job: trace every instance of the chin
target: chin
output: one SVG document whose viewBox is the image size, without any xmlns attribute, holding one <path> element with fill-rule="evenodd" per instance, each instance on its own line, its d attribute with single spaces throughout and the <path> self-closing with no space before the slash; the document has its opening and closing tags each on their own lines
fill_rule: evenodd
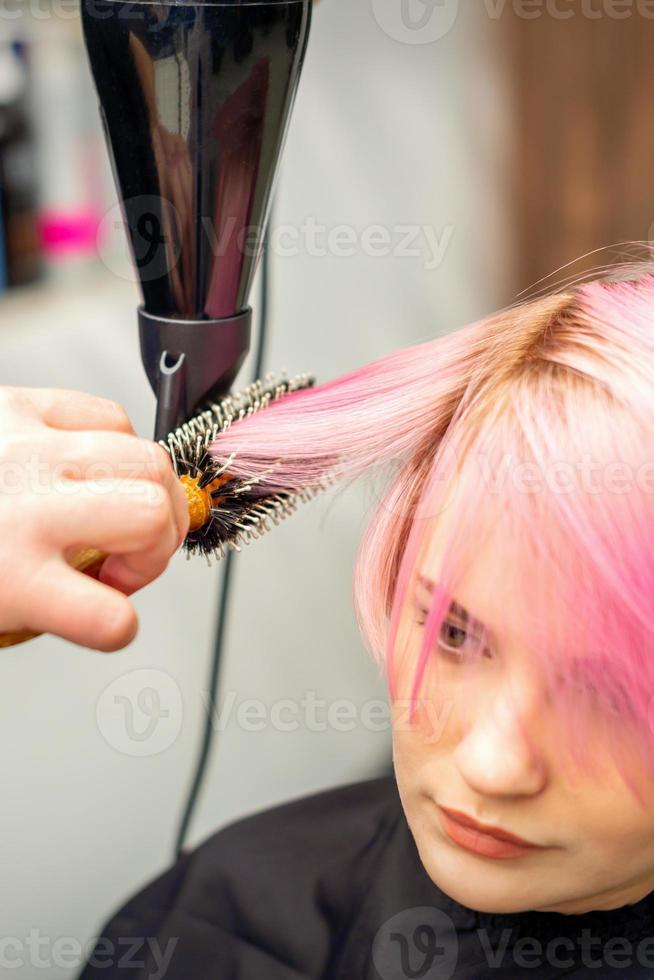
<svg viewBox="0 0 654 980">
<path fill-rule="evenodd" d="M 527 873 L 527 891 L 520 889 L 520 874 L 515 865 L 511 866 L 504 862 L 492 862 L 472 856 L 457 854 L 445 845 L 438 847 L 431 842 L 426 851 L 418 847 L 421 860 L 426 872 L 435 885 L 449 897 L 463 906 L 481 912 L 500 914 L 516 913 L 538 909 L 543 897 L 533 893 L 529 887 L 534 875 Z"/>
</svg>

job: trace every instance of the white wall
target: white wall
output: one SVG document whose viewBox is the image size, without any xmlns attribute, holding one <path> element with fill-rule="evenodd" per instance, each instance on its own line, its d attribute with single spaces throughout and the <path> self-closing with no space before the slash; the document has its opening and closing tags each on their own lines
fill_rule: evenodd
<svg viewBox="0 0 654 980">
<path fill-rule="evenodd" d="M 498 69 L 485 42 L 483 14 L 463 10 L 447 36 L 422 46 L 397 40 L 392 18 L 393 0 L 323 0 L 316 10 L 305 73 L 288 142 L 275 217 L 277 225 L 350 225 L 360 233 L 374 224 L 386 227 L 396 245 L 405 225 L 429 226 L 449 241 L 442 264 L 429 270 L 424 236 L 418 256 L 310 255 L 305 244 L 297 255 L 273 256 L 272 336 L 266 366 L 314 372 L 324 381 L 397 348 L 450 330 L 505 303 L 508 255 L 503 172 L 506 111 Z M 0 656 L 0 749 L 2 764 L 0 932 L 21 942 L 24 968 L 9 971 L 12 977 L 64 978 L 78 971 L 54 964 L 52 941 L 62 936 L 85 942 L 118 903 L 167 865 L 198 744 L 221 568 L 175 558 L 164 577 L 134 598 L 142 627 L 131 648 L 113 656 L 94 653 L 46 636 Z M 298 704 L 310 693 L 329 704 L 346 697 L 358 707 L 384 696 L 384 685 L 363 651 L 351 608 L 351 574 L 355 549 L 376 495 L 365 483 L 338 496 L 318 499 L 238 557 L 222 690 L 237 702 L 254 697 L 269 707 L 286 698 Z M 0 383 L 80 388 L 122 401 L 141 436 L 152 432 L 154 402 L 140 364 L 135 320 L 136 288 L 103 269 L 53 287 L 24 291 L 0 302 Z M 261 732 L 248 732 L 232 713 L 218 740 L 192 831 L 193 842 L 242 814 L 312 790 L 373 775 L 389 760 L 389 734 L 359 723 L 353 731 L 276 730 L 269 722 Z M 156 689 L 170 714 L 146 741 L 129 741 L 120 712 L 108 731 L 116 692 L 135 699 L 143 687 Z M 35 969 L 27 942 L 32 929 L 44 942 L 39 953 L 51 966 Z M 136 710 L 136 727 L 148 723 Z"/>
</svg>

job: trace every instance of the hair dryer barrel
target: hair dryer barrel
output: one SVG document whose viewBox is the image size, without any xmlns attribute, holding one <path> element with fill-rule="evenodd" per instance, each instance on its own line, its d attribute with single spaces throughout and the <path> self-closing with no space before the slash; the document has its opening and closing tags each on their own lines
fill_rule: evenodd
<svg viewBox="0 0 654 980">
<path fill-rule="evenodd" d="M 165 432 L 171 431 L 184 413 L 188 418 L 208 390 L 199 390 L 210 381 L 222 393 L 230 387 L 249 348 L 249 294 L 260 253 L 273 184 L 297 88 L 309 32 L 312 0 L 221 0 L 217 2 L 139 2 L 135 0 L 82 0 L 83 27 L 133 259 L 142 289 L 141 340 L 146 371 L 157 394 L 163 377 L 168 388 L 178 360 L 186 374 L 183 390 L 167 392 L 166 399 L 177 406 L 178 418 L 161 421 Z M 220 322 L 228 321 L 230 338 L 224 349 L 216 340 Z M 193 340 L 187 351 L 183 341 L 193 333 Z M 168 373 L 160 372 L 165 353 Z"/>
</svg>

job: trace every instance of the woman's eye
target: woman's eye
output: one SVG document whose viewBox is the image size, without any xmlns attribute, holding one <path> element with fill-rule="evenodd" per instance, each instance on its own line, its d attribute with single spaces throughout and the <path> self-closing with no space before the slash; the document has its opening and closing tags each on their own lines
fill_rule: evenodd
<svg viewBox="0 0 654 980">
<path fill-rule="evenodd" d="M 445 619 L 442 625 L 439 638 L 442 645 L 449 649 L 460 649 L 465 645 L 467 637 L 467 631 L 463 628 Z"/>
<path fill-rule="evenodd" d="M 481 639 L 469 633 L 467 628 L 446 618 L 441 625 L 437 643 L 439 647 L 449 653 L 460 655 L 466 648 L 474 646 L 479 649 L 483 648 L 484 656 L 488 651 Z M 420 625 L 426 625 L 428 614 L 427 610 L 421 609 L 416 621 Z"/>
</svg>

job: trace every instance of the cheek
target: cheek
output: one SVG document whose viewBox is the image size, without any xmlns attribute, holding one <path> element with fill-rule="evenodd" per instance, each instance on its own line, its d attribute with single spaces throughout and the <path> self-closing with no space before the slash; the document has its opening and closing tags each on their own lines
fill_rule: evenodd
<svg viewBox="0 0 654 980">
<path fill-rule="evenodd" d="M 616 767 L 607 764 L 598 777 L 586 779 L 582 794 L 576 793 L 578 805 L 577 811 L 581 828 L 594 838 L 603 841 L 617 854 L 627 854 L 634 852 L 654 854 L 654 784 L 643 773 L 633 772 L 630 777 L 636 781 L 642 800 L 638 800 Z"/>
<path fill-rule="evenodd" d="M 408 712 L 396 704 L 392 708 L 393 724 L 392 734 L 393 746 L 393 757 L 397 780 L 405 784 L 413 780 L 424 763 L 425 759 L 425 751 L 421 741 L 410 727 L 407 718 Z"/>
<path fill-rule="evenodd" d="M 571 852 L 576 851 L 580 870 L 590 876 L 598 874 L 618 875 L 625 878 L 638 878 L 644 875 L 651 875 L 654 869 L 654 822 L 651 815 L 632 811 L 629 806 L 621 807 L 614 798 L 610 800 L 603 799 L 594 801 L 604 812 L 600 818 L 596 808 L 587 809 L 581 814 L 568 811 L 568 818 L 575 822 L 575 831 L 569 847 Z"/>
<path fill-rule="evenodd" d="M 432 743 L 424 737 L 423 733 L 403 725 L 401 716 L 393 729 L 393 757 L 396 782 L 404 813 L 418 847 L 434 832 L 429 828 L 434 819 L 429 818 L 428 798 L 432 798 L 437 788 L 447 783 L 451 767 L 450 750 L 442 740 Z"/>
<path fill-rule="evenodd" d="M 456 740 L 448 706 L 443 707 L 434 702 L 422 702 L 416 706 L 412 719 L 410 715 L 410 706 L 408 702 L 396 702 L 392 708 L 393 731 L 393 754 L 397 778 L 406 784 L 416 781 L 433 783 L 444 762 L 454 749 Z"/>
<path fill-rule="evenodd" d="M 421 752 L 410 734 L 395 727 L 393 731 L 393 762 L 396 782 L 405 814 L 410 820 L 415 806 L 418 805 L 421 788 L 424 779 L 421 775 L 425 761 Z"/>
<path fill-rule="evenodd" d="M 392 713 L 393 736 L 397 746 L 397 750 L 415 757 L 433 757 L 453 751 L 463 735 L 466 728 L 466 719 L 461 710 L 462 697 L 460 691 L 451 687 L 447 689 L 430 683 L 428 677 L 418 697 L 413 701 L 409 698 L 398 698 L 393 702 Z"/>
</svg>

